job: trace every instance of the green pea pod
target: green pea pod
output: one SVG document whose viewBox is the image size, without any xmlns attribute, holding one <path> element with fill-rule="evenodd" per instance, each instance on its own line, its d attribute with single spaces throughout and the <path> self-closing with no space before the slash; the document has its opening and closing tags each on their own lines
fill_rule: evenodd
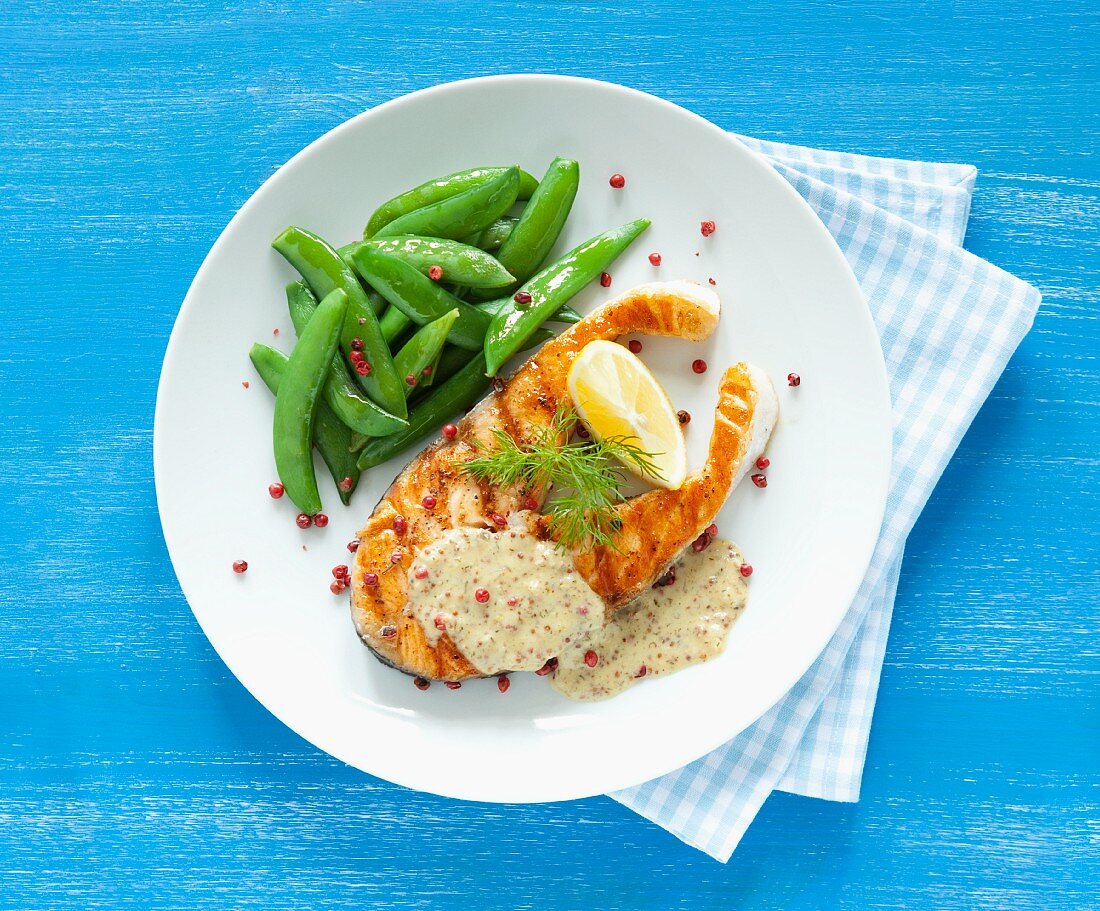
<svg viewBox="0 0 1100 911">
<path fill-rule="evenodd" d="M 394 341 L 399 337 L 414 323 L 398 307 L 388 306 L 380 320 L 380 328 L 383 336 L 392 349 Z"/>
<path fill-rule="evenodd" d="M 473 235 L 462 241 L 467 244 L 478 248 L 487 253 L 492 253 L 499 249 L 518 222 L 518 218 L 510 216 L 505 216 L 495 221 L 481 232 Z M 464 286 L 460 285 L 452 290 L 455 295 L 466 300 L 474 287 L 469 285 Z"/>
<path fill-rule="evenodd" d="M 450 345 L 446 345 L 441 353 L 439 362 L 435 372 L 435 381 L 438 385 L 444 382 L 456 373 L 470 361 L 475 355 L 469 351 Z"/>
<path fill-rule="evenodd" d="M 355 379 L 371 399 L 388 412 L 402 418 L 407 414 L 402 381 L 394 368 L 388 345 L 382 335 L 377 318 L 364 289 L 352 270 L 332 247 L 315 234 L 296 227 L 289 227 L 278 235 L 271 245 L 299 271 L 317 298 L 322 298 L 337 288 L 343 290 L 348 298 L 344 325 L 341 330 L 340 345 L 345 357 L 350 356 L 352 339 L 362 339 L 362 356 L 372 369 L 366 374 L 355 373 Z"/>
<path fill-rule="evenodd" d="M 581 314 L 573 308 L 567 305 L 563 305 L 550 317 L 548 321 L 571 325 L 577 323 L 583 318 Z"/>
<path fill-rule="evenodd" d="M 369 239 L 385 226 L 396 219 L 413 211 L 438 202 L 485 183 L 507 171 L 505 167 L 485 167 L 461 171 L 426 182 L 383 203 L 372 215 L 364 231 L 364 238 Z M 517 198 L 523 200 L 529 199 L 537 185 L 537 179 L 520 168 Z"/>
<path fill-rule="evenodd" d="M 416 324 L 424 325 L 455 309 L 459 310 L 459 317 L 452 326 L 449 342 L 469 350 L 478 350 L 482 345 L 490 319 L 486 313 L 460 300 L 405 262 L 364 245 L 355 250 L 351 258 L 356 270 L 366 281 Z"/>
<path fill-rule="evenodd" d="M 563 305 L 547 321 L 572 325 L 578 322 L 584 317 L 571 306 Z M 508 303 L 509 298 L 499 298 L 491 301 L 478 302 L 474 304 L 477 308 L 494 315 Z"/>
<path fill-rule="evenodd" d="M 551 164 L 519 220 L 497 252 L 497 258 L 507 270 L 516 276 L 516 281 L 500 292 L 484 291 L 474 293 L 471 299 L 484 299 L 513 292 L 539 269 L 557 241 L 573 204 L 579 185 L 579 165 L 575 160 L 556 158 Z"/>
<path fill-rule="evenodd" d="M 483 230 L 471 243 L 486 252 L 491 253 L 499 250 L 520 219 L 510 216 L 503 216 L 495 221 Z"/>
<path fill-rule="evenodd" d="M 436 320 L 420 328 L 399 351 L 394 360 L 399 372 L 404 376 L 408 395 L 419 386 L 423 378 L 423 371 L 427 368 L 431 374 L 452 328 L 459 316 L 458 310 L 452 310 Z"/>
<path fill-rule="evenodd" d="M 437 364 L 433 372 L 434 382 L 438 384 L 443 382 L 452 376 L 468 363 L 473 356 L 469 351 L 450 345 L 446 345 L 441 353 Z M 545 328 L 540 328 L 528 341 L 523 350 L 529 350 L 555 337 L 555 333 Z"/>
<path fill-rule="evenodd" d="M 381 318 L 384 312 L 388 307 L 388 302 L 378 292 L 369 287 L 364 289 L 371 308 L 377 317 Z M 350 263 L 345 259 L 345 263 L 350 267 Z"/>
<path fill-rule="evenodd" d="M 321 512 L 322 505 L 317 487 L 312 455 L 313 430 L 316 407 L 338 343 L 339 335 L 348 304 L 348 297 L 342 289 L 335 289 L 321 301 L 290 355 L 276 398 L 273 428 L 274 453 L 277 472 L 286 492 L 301 511 L 311 516 Z"/>
<path fill-rule="evenodd" d="M 452 377 L 479 355 L 452 345 L 446 345 L 439 356 L 431 377 L 435 385 L 440 385 Z M 555 336 L 553 332 L 541 327 L 529 340 L 524 350 L 530 349 L 547 341 Z M 353 452 L 358 452 L 371 441 L 372 437 L 352 432 L 349 448 Z M 421 384 L 421 386 L 410 400 L 410 406 L 414 409 L 435 390 L 424 388 L 426 384 Z"/>
<path fill-rule="evenodd" d="M 419 208 L 391 221 L 374 234 L 374 238 L 413 235 L 457 240 L 482 230 L 509 210 L 517 198 L 519 185 L 519 168 L 513 167 L 493 179 L 435 203 Z"/>
<path fill-rule="evenodd" d="M 442 354 L 443 349 L 442 346 L 437 353 L 427 372 L 422 371 L 422 379 L 417 387 L 422 391 L 433 385 L 437 378 L 438 368 Z"/>
<path fill-rule="evenodd" d="M 495 376 L 500 367 L 524 345 L 544 322 L 586 285 L 594 279 L 650 225 L 649 219 L 639 219 L 586 241 L 537 274 L 524 284 L 522 289 L 531 295 L 531 302 L 520 309 L 511 298 L 496 314 L 485 337 L 486 364 L 489 376 Z"/>
<path fill-rule="evenodd" d="M 442 424 L 478 401 L 490 383 L 485 374 L 485 362 L 483 354 L 477 354 L 463 367 L 446 381 L 435 387 L 423 401 L 409 412 L 409 429 L 388 437 L 369 441 L 360 453 L 357 463 L 361 470 L 378 465 L 427 436 L 438 432 Z"/>
<path fill-rule="evenodd" d="M 427 276 L 434 265 L 442 270 L 442 280 L 479 288 L 501 288 L 515 283 L 515 277 L 492 256 L 478 248 L 457 241 L 406 235 L 362 242 L 380 252 L 395 256 L 410 264 Z M 350 254 L 357 245 L 351 245 Z"/>
<path fill-rule="evenodd" d="M 407 427 L 407 422 L 385 411 L 361 393 L 351 379 L 343 360 L 338 354 L 334 354 L 328 377 L 322 392 L 322 397 L 327 406 L 345 425 L 358 433 L 368 437 L 383 436 Z M 288 307 L 296 333 L 300 336 L 313 315 L 317 305 L 316 299 L 305 284 L 299 281 L 288 284 L 286 288 Z"/>
<path fill-rule="evenodd" d="M 354 435 L 322 398 L 317 404 L 313 428 L 313 443 L 329 470 L 343 503 L 347 506 L 360 478 L 360 471 L 356 463 L 356 457 L 351 450 Z M 258 343 L 252 346 L 249 356 L 257 372 L 273 394 L 277 393 L 290 358 L 282 352 Z"/>
<path fill-rule="evenodd" d="M 447 344 L 440 353 L 430 378 L 434 386 L 439 386 L 452 377 L 478 355 L 473 352 Z M 428 396 L 434 393 L 434 388 L 428 388 L 428 384 L 422 382 L 410 398 L 410 410 L 414 409 L 417 403 L 424 401 Z M 351 436 L 350 448 L 352 452 L 359 452 L 371 441 L 372 437 L 354 432 Z"/>
</svg>

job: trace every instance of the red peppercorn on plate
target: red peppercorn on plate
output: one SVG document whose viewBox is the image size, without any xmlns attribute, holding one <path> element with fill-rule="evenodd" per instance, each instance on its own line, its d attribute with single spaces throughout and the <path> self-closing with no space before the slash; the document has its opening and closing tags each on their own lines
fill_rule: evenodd
<svg viewBox="0 0 1100 911">
<path fill-rule="evenodd" d="M 669 102 L 615 85 L 567 77 L 507 76 L 452 83 L 400 98 L 355 117 L 314 142 L 274 174 L 237 213 L 209 253 L 184 300 L 165 355 L 155 419 L 155 486 L 164 534 L 181 587 L 200 626 L 233 674 L 276 717 L 318 747 L 361 770 L 412 788 L 465 799 L 521 802 L 577 798 L 638 784 L 689 763 L 737 735 L 770 708 L 804 674 L 835 632 L 866 571 L 881 521 L 890 462 L 890 407 L 881 351 L 869 313 L 842 254 L 809 207 L 770 167 L 720 128 Z M 765 456 L 757 451 L 711 526 L 690 539 L 684 561 L 733 559 L 733 577 L 748 599 L 714 658 L 671 674 L 639 665 L 624 693 L 598 701 L 566 699 L 560 681 L 605 671 L 608 659 L 592 646 L 548 660 L 535 672 L 433 679 L 403 675 L 365 649 L 349 616 L 354 587 L 380 586 L 402 557 L 365 569 L 358 536 L 379 501 L 424 442 L 354 476 L 316 472 L 324 511 L 309 516 L 293 503 L 294 485 L 281 483 L 272 453 L 273 398 L 246 354 L 257 338 L 289 354 L 295 339 L 283 287 L 299 277 L 269 246 L 288 225 L 301 225 L 338 244 L 356 240 L 380 203 L 439 175 L 482 166 L 541 174 L 558 155 L 579 162 L 580 186 L 550 260 L 614 226 L 648 218 L 652 226 L 568 303 L 583 315 L 641 283 L 692 281 L 722 302 L 717 328 L 704 342 L 632 334 L 619 340 L 648 367 L 668 395 L 664 425 L 684 433 L 689 477 L 704 462 L 726 369 L 743 360 L 774 386 L 780 416 Z M 468 580 L 470 605 L 488 608 L 518 600 L 480 577 Z M 464 439 L 461 410 L 441 417 L 430 439 L 457 446 Z M 652 599 L 686 584 L 693 568 L 676 565 L 658 580 Z M 388 621 L 369 632 L 380 655 L 403 635 L 398 623 Z M 429 490 L 412 505 L 425 514 L 443 515 L 452 504 Z M 508 534 L 514 516 L 492 511 L 485 534 Z M 431 568 L 425 561 L 408 567 L 410 585 L 432 583 Z M 423 276 L 439 291 L 448 287 L 448 270 L 430 265 Z M 401 537 L 421 518 L 395 516 L 386 532 Z M 485 390 L 501 391 L 524 351 Z M 425 624 L 445 637 L 449 622 L 441 615 Z M 516 501 L 529 511 L 542 505 L 528 494 Z M 449 141 L 425 142 L 426 125 Z"/>
</svg>

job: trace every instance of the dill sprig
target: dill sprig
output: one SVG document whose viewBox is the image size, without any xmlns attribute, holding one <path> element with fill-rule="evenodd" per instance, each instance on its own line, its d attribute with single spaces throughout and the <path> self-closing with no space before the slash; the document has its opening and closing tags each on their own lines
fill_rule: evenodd
<svg viewBox="0 0 1100 911">
<path fill-rule="evenodd" d="M 579 418 L 571 408 L 559 407 L 549 425 L 540 429 L 529 443 L 521 446 L 502 429 L 494 429 L 495 449 L 479 446 L 482 455 L 466 463 L 462 469 L 478 478 L 503 487 L 523 486 L 531 490 L 544 489 L 553 492 L 544 509 L 551 532 L 559 544 L 565 547 L 614 546 L 615 506 L 624 500 L 620 490 L 628 464 L 644 476 L 659 477 L 653 458 L 655 454 L 644 451 L 634 441 L 638 438 L 625 436 L 585 441 L 572 441 L 569 437 Z"/>
</svg>

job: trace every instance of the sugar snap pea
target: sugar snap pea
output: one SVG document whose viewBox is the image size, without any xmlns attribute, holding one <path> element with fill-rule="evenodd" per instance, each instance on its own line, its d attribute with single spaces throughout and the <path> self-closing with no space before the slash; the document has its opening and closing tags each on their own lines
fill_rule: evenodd
<svg viewBox="0 0 1100 911">
<path fill-rule="evenodd" d="M 446 345 L 440 354 L 431 377 L 435 384 L 442 384 L 452 377 L 479 355 L 452 345 Z M 544 328 L 541 328 L 529 339 L 524 351 L 543 343 L 554 337 L 554 333 Z M 363 449 L 373 438 L 357 433 L 351 433 L 350 451 L 357 452 Z M 410 410 L 415 410 L 434 390 L 421 387 L 410 399 Z"/>
<path fill-rule="evenodd" d="M 371 238 L 382 228 L 397 218 L 415 210 L 444 200 L 488 181 L 503 174 L 507 169 L 503 167 L 482 167 L 457 172 L 428 181 L 385 202 L 373 213 L 364 231 L 364 238 Z M 520 168 L 517 198 L 523 200 L 530 198 L 537 185 L 537 179 Z"/>
<path fill-rule="evenodd" d="M 493 376 L 510 357 L 520 350 L 541 324 L 598 275 L 650 225 L 649 219 L 639 219 L 587 240 L 527 281 L 522 288 L 532 300 L 520 308 L 512 298 L 494 315 L 485 339 L 485 350 L 488 375 Z"/>
<path fill-rule="evenodd" d="M 574 324 L 578 322 L 583 318 L 581 314 L 572 307 L 567 305 L 563 305 L 553 314 L 549 317 L 548 321 L 566 324 Z"/>
<path fill-rule="evenodd" d="M 322 390 L 322 397 L 327 406 L 347 427 L 367 437 L 383 436 L 406 427 L 408 422 L 385 411 L 364 395 L 360 391 L 351 379 L 343 360 L 338 354 L 334 354 L 328 377 Z M 287 284 L 286 291 L 289 313 L 296 332 L 300 337 L 316 308 L 317 300 L 303 281 Z"/>
<path fill-rule="evenodd" d="M 417 388 L 425 377 L 423 373 L 425 369 L 429 370 L 428 377 L 432 373 L 453 325 L 459 317 L 458 310 L 452 310 L 439 318 L 419 328 L 396 355 L 394 361 L 400 374 L 404 375 L 408 396 Z"/>
<path fill-rule="evenodd" d="M 436 381 L 439 363 L 442 356 L 443 346 L 436 354 L 434 359 L 430 365 L 430 369 L 421 371 L 422 378 L 418 385 L 418 389 L 422 391 L 433 385 Z"/>
<path fill-rule="evenodd" d="M 338 287 L 322 299 L 290 355 L 276 398 L 273 427 L 273 440 L 276 469 L 287 494 L 301 511 L 311 516 L 320 512 L 322 507 L 312 459 L 312 441 L 316 406 L 338 344 L 339 335 L 348 305 L 348 295 Z"/>
<path fill-rule="evenodd" d="M 468 363 L 473 356 L 470 351 L 450 345 L 446 345 L 440 355 L 439 360 L 433 372 L 435 384 L 441 383 L 452 376 Z M 528 341 L 523 350 L 528 350 L 537 346 L 554 337 L 555 333 L 545 328 L 540 328 Z"/>
<path fill-rule="evenodd" d="M 500 175 L 455 195 L 412 211 L 393 220 L 373 234 L 374 238 L 411 235 L 451 239 L 459 239 L 482 230 L 505 213 L 517 199 L 520 179 L 517 166 L 507 169 Z"/>
<path fill-rule="evenodd" d="M 469 351 L 448 344 L 441 353 L 440 359 L 435 371 L 437 384 L 444 382 L 456 373 L 470 361 L 475 355 Z"/>
<path fill-rule="evenodd" d="M 465 242 L 479 248 L 488 253 L 493 253 L 501 247 L 518 222 L 518 218 L 511 216 L 502 216 L 472 238 L 467 238 Z"/>
<path fill-rule="evenodd" d="M 355 379 L 371 399 L 390 413 L 402 418 L 407 414 L 402 380 L 396 373 L 389 350 L 366 292 L 352 270 L 334 249 L 320 237 L 306 230 L 291 226 L 280 233 L 271 245 L 299 271 L 315 295 L 321 299 L 337 287 L 344 291 L 348 299 L 344 325 L 341 330 L 340 346 L 346 358 L 351 354 L 353 338 L 362 340 L 362 358 L 370 365 L 369 372 L 355 373 Z"/>
<path fill-rule="evenodd" d="M 486 313 L 460 300 L 406 262 L 362 244 L 350 255 L 356 271 L 391 303 L 418 325 L 424 325 L 455 309 L 459 310 L 459 317 L 452 326 L 449 341 L 468 350 L 477 350 L 481 347 L 490 319 Z"/>
<path fill-rule="evenodd" d="M 313 443 L 328 468 L 343 503 L 347 506 L 359 480 L 360 474 L 355 455 L 351 450 L 353 433 L 341 420 L 322 398 L 317 404 L 313 428 Z M 257 343 L 252 346 L 249 356 L 258 374 L 273 394 L 277 393 L 289 360 L 284 353 L 268 346 Z"/>
<path fill-rule="evenodd" d="M 442 280 L 478 288 L 503 288 L 514 283 L 517 279 L 491 255 L 476 247 L 452 240 L 407 235 L 375 239 L 363 243 L 381 252 L 398 257 L 416 268 L 425 275 L 429 275 L 432 267 L 439 267 Z M 347 250 L 349 254 L 359 245 L 351 245 Z"/>
<path fill-rule="evenodd" d="M 380 320 L 380 328 L 385 341 L 391 346 L 391 350 L 396 339 L 402 335 L 414 322 L 398 308 L 391 305 L 387 307 Z"/>
<path fill-rule="evenodd" d="M 549 317 L 547 321 L 568 324 L 575 324 L 584 317 L 570 305 L 564 305 Z M 499 298 L 495 300 L 473 303 L 477 308 L 494 315 L 508 304 L 509 298 Z"/>
<path fill-rule="evenodd" d="M 491 381 L 485 375 L 485 358 L 480 352 L 445 382 L 433 388 L 423 401 L 409 412 L 409 429 L 385 438 L 370 440 L 360 453 L 357 463 L 361 470 L 376 466 L 427 436 L 437 432 L 443 423 L 477 402 Z"/>
<path fill-rule="evenodd" d="M 579 186 L 579 164 L 573 159 L 556 158 L 551 164 L 517 223 L 497 252 L 497 257 L 506 269 L 516 276 L 516 282 L 504 289 L 503 293 L 513 292 L 539 269 L 555 244 L 569 214 Z M 472 295 L 472 299 L 489 299 L 495 292 L 483 290 Z"/>
</svg>

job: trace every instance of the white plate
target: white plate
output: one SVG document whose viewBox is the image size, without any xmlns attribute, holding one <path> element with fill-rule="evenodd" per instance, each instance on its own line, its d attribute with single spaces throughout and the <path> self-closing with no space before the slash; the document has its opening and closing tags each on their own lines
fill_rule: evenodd
<svg viewBox="0 0 1100 911">
<path fill-rule="evenodd" d="M 858 588 L 880 528 L 890 461 L 890 409 L 881 349 L 853 275 L 832 239 L 806 204 L 769 166 L 720 129 L 671 103 L 615 85 L 564 77 L 512 76 L 457 82 L 406 96 L 351 119 L 310 145 L 269 179 L 238 212 L 209 253 L 183 302 L 166 354 L 154 421 L 156 486 L 163 529 L 175 570 L 197 620 L 227 666 L 260 702 L 301 736 L 350 765 L 399 784 L 444 795 L 488 801 L 542 801 L 575 798 L 630 786 L 683 766 L 737 735 L 776 702 L 802 675 L 832 636 Z M 293 339 L 282 290 L 294 273 L 268 245 L 288 223 L 309 227 L 337 244 L 356 238 L 378 202 L 436 175 L 476 165 L 519 163 L 537 176 L 556 154 L 581 162 L 581 189 L 559 249 L 637 216 L 652 218 L 652 228 L 613 266 L 613 288 L 591 287 L 572 302 L 583 311 L 636 283 L 661 278 L 715 279 L 724 304 L 721 329 L 707 344 L 646 340 L 643 356 L 693 419 L 688 434 L 693 465 L 703 461 L 721 367 L 743 358 L 763 367 L 775 380 L 782 408 L 765 491 L 746 483 L 732 497 L 717 522 L 754 565 L 749 602 L 720 659 L 665 678 L 645 681 L 619 697 L 595 704 L 569 702 L 534 675 L 516 675 L 506 696 L 491 679 L 420 693 L 408 677 L 381 665 L 356 639 L 345 598 L 329 594 L 330 567 L 348 560 L 347 543 L 411 453 L 367 474 L 350 510 L 342 508 L 323 468 L 317 469 L 331 525 L 300 531 L 289 500 L 272 501 L 266 487 L 276 479 L 270 442 L 273 399 L 252 371 L 246 352 L 255 339 L 289 349 Z M 703 218 L 717 221 L 717 233 L 703 239 L 698 226 Z M 696 356 L 713 365 L 703 377 L 689 370 Z M 613 171 L 627 176 L 624 191 L 608 188 Z M 236 558 L 250 563 L 242 577 L 230 571 Z M 795 370 L 803 385 L 790 390 L 784 378 Z M 658 269 L 646 260 L 652 250 L 664 257 Z"/>
</svg>

